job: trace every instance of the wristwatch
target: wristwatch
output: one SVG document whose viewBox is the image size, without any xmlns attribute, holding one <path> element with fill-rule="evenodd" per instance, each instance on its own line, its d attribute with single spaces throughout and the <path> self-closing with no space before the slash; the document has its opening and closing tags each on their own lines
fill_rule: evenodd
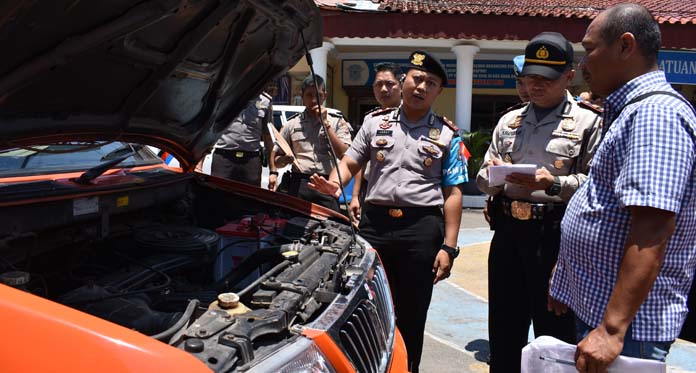
<svg viewBox="0 0 696 373">
<path fill-rule="evenodd" d="M 451 261 L 458 257 L 460 251 L 458 247 L 452 247 L 442 243 L 441 250 L 444 250 L 449 256 Z"/>
<path fill-rule="evenodd" d="M 277 171 L 269 171 L 269 175 L 274 175 L 278 176 L 279 174 L 279 172 Z"/>
<path fill-rule="evenodd" d="M 561 190 L 561 184 L 560 179 L 558 176 L 554 176 L 553 184 L 545 190 L 546 194 L 550 196 L 556 196 L 560 194 Z"/>
</svg>

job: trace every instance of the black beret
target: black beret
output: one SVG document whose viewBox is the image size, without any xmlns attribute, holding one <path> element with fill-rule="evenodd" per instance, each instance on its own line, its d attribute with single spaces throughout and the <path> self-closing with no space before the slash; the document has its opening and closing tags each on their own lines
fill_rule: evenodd
<svg viewBox="0 0 696 373">
<path fill-rule="evenodd" d="M 525 51 L 525 55 L 524 66 L 522 70 L 522 75 L 539 75 L 554 80 L 559 79 L 563 72 L 572 67 L 573 59 L 573 48 L 571 44 L 562 34 L 555 32 L 543 32 L 533 38 L 527 45 Z"/>
<path fill-rule="evenodd" d="M 416 69 L 427 72 L 431 73 L 437 76 L 441 79 L 443 87 L 447 85 L 447 75 L 444 69 L 438 60 L 427 53 L 422 51 L 413 51 L 409 57 L 409 60 L 407 70 Z"/>
</svg>

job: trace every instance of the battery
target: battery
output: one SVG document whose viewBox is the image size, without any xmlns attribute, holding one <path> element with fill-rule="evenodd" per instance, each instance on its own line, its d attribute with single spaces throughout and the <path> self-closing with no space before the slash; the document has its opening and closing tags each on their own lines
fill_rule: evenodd
<svg viewBox="0 0 696 373">
<path fill-rule="evenodd" d="M 267 215 L 256 215 L 254 216 L 246 216 L 238 220 L 231 221 L 215 230 L 221 237 L 218 247 L 218 254 L 214 266 L 214 277 L 216 281 L 221 279 L 240 264 L 245 258 L 260 249 L 264 249 L 270 247 L 275 240 L 275 234 L 281 233 L 287 221 L 284 219 L 271 218 Z M 260 277 L 262 271 L 257 268 L 237 285 L 239 288 L 244 287 Z"/>
</svg>

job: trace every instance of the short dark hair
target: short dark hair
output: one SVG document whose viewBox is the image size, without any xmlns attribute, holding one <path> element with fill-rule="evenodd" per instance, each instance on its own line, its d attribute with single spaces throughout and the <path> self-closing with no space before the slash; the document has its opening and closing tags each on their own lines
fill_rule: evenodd
<svg viewBox="0 0 696 373">
<path fill-rule="evenodd" d="M 610 44 L 617 40 L 622 34 L 628 32 L 632 34 L 635 38 L 639 49 L 643 55 L 651 63 L 655 63 L 661 46 L 661 35 L 659 26 L 652 14 L 643 6 L 633 3 L 623 3 L 611 7 L 606 10 L 605 18 L 605 22 L 601 30 L 601 34 L 603 39 L 606 43 Z"/>
<path fill-rule="evenodd" d="M 391 72 L 397 80 L 398 80 L 400 76 L 402 73 L 402 71 L 399 65 L 395 63 L 389 62 L 380 62 L 375 65 L 375 73 L 384 72 Z"/>
<path fill-rule="evenodd" d="M 311 73 L 310 75 L 306 76 L 302 82 L 301 87 L 301 92 L 304 93 L 305 89 L 308 87 L 313 87 L 315 86 L 315 82 L 313 77 Z M 324 80 L 323 79 L 320 75 L 314 75 L 315 78 L 316 76 L 316 81 L 320 88 L 325 88 Z M 318 91 L 321 89 L 317 89 Z"/>
</svg>

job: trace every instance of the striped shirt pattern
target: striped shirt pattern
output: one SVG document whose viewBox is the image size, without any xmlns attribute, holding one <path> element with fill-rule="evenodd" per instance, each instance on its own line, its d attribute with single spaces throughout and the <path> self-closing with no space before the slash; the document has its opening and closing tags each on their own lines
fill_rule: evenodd
<svg viewBox="0 0 696 373">
<path fill-rule="evenodd" d="M 631 222 L 627 206 L 645 206 L 677 213 L 676 230 L 667 244 L 665 260 L 652 289 L 633 320 L 633 338 L 642 341 L 670 341 L 677 338 L 688 311 L 686 302 L 696 267 L 696 176 L 695 168 L 696 146 L 696 118 L 691 107 L 677 98 L 667 95 L 654 95 L 622 108 L 633 98 L 650 91 L 674 91 L 666 80 L 663 71 L 654 71 L 635 78 L 608 96 L 605 102 L 604 123 L 610 124 L 594 157 L 588 180 L 581 186 L 569 203 L 562 225 L 562 237 L 557 268 L 552 280 L 551 295 L 571 308 L 582 321 L 595 327 L 600 324 L 616 280 Z"/>
</svg>

